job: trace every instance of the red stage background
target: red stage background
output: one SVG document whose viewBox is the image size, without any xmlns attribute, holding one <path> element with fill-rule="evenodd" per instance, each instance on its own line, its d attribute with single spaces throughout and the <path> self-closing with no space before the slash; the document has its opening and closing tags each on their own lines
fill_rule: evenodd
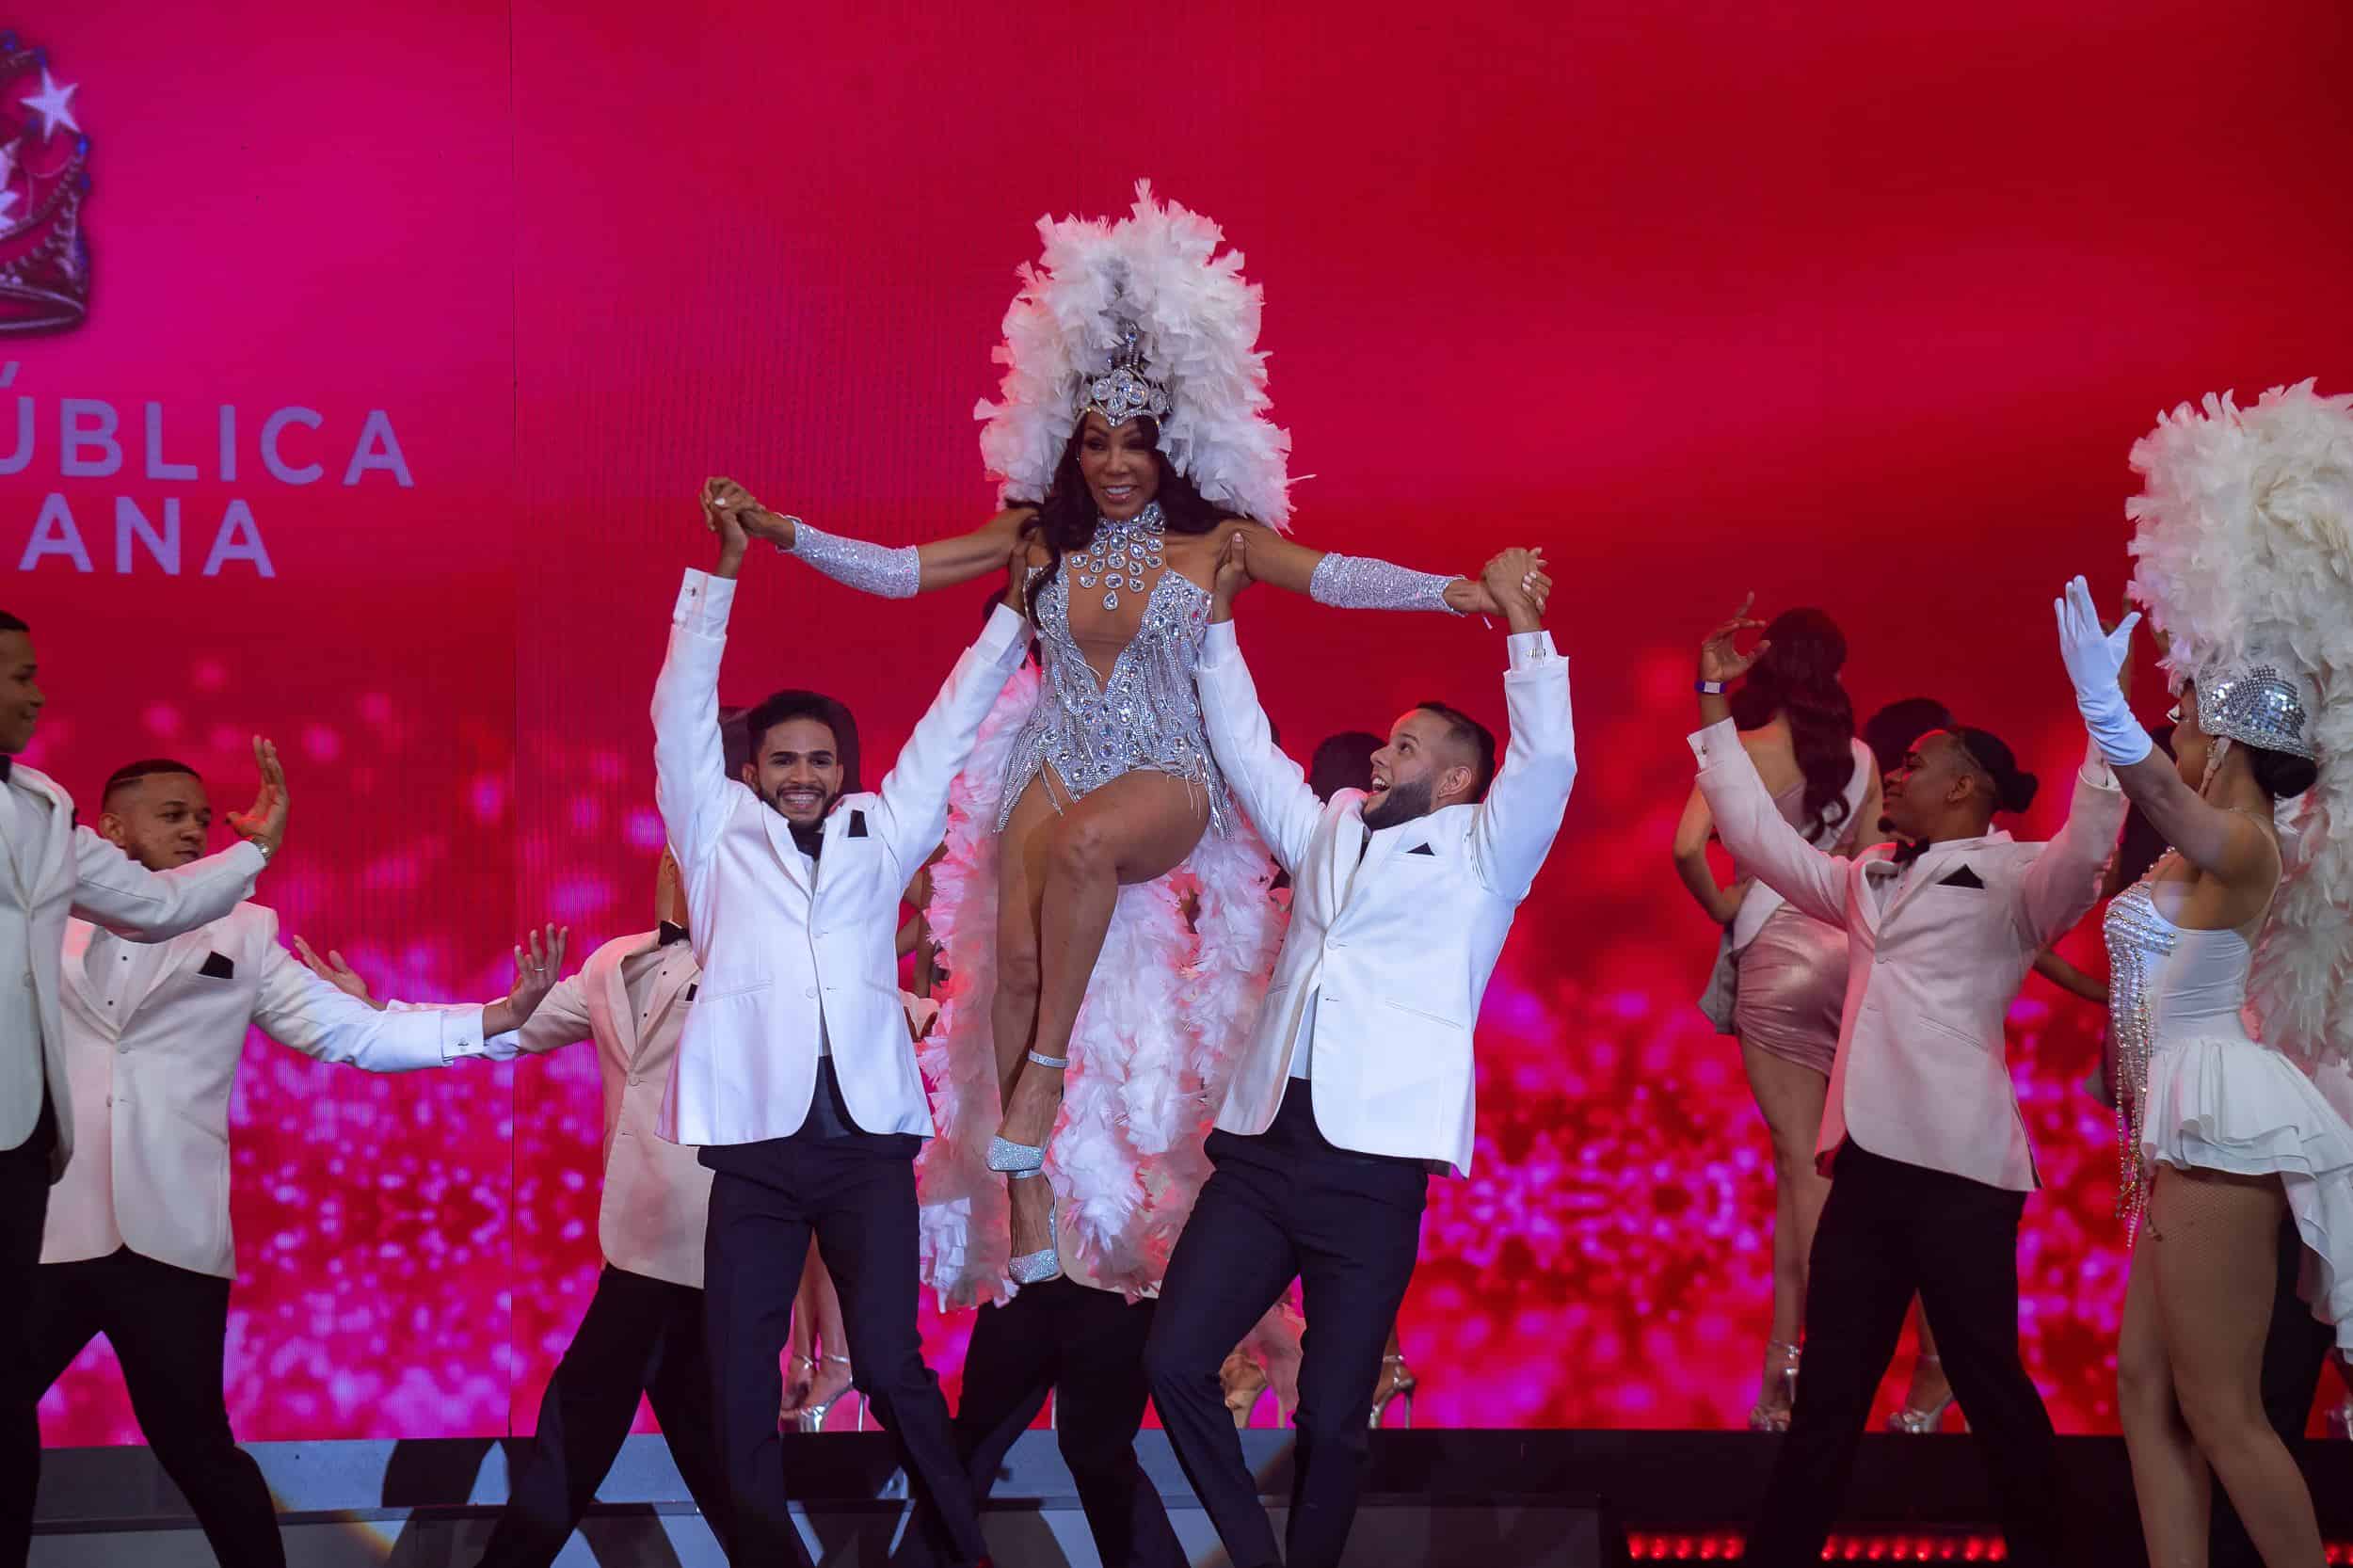
<svg viewBox="0 0 2353 1568">
<path fill-rule="evenodd" d="M 2345 76 L 2353 15 L 2334 0 L 2223 8 L 2171 0 L 1913 9 L 1858 4 L 1206 5 L 1137 12 L 1054 0 L 1020 7 L 75 3 L 20 14 L 91 140 L 91 316 L 72 334 L 1 344 L 34 440 L 0 475 L 0 547 L 17 572 L 1 603 L 33 622 L 53 702 L 33 757 L 86 802 L 120 761 L 174 753 L 241 795 L 248 730 L 281 742 L 296 792 L 292 845 L 260 895 L 396 995 L 453 999 L 504 990 L 505 947 L 525 920 L 568 920 L 577 948 L 648 924 L 655 848 L 647 701 L 679 568 L 707 559 L 692 492 L 713 471 L 834 529 L 896 544 L 975 522 L 988 508 L 969 412 L 1037 215 L 1119 210 L 1136 175 L 1221 220 L 1264 286 L 1277 417 L 1294 432 L 1303 539 L 1463 571 L 1506 542 L 1543 541 L 1555 561 L 1557 637 L 1574 659 L 1583 775 L 1554 859 L 1520 920 L 1482 1021 L 1481 1151 L 1472 1179 L 1437 1182 L 1403 1331 L 1427 1423 L 1721 1427 L 1746 1409 L 1765 1329 L 1770 1177 L 1735 1051 L 1693 1010 L 1714 943 L 1666 859 L 1689 777 L 1690 648 L 1752 587 L 1764 612 L 1813 601 L 1846 625 L 1858 707 L 1926 691 L 2004 730 L 2055 781 L 2081 744 L 2045 610 L 2065 574 L 2121 582 L 2126 449 L 2163 404 L 2316 375 L 2341 389 L 2353 334 Z M 328 1070 L 257 1039 L 235 1102 L 237 1283 L 227 1377 L 247 1439 L 521 1432 L 593 1283 L 597 1105 L 590 1054 L 383 1080 Z M 2045 1176 L 2022 1251 L 2027 1354 L 2064 1431 L 2108 1431 L 2121 1265 L 2108 1120 L 2079 1090 L 2099 1019 L 2035 981 L 2014 1009 L 2013 1056 Z M 748 567 L 725 685 L 732 701 L 806 680 L 852 699 L 880 757 L 903 737 L 974 619 L 964 600 L 886 605 L 769 557 Z M 1296 747 L 1436 691 L 1499 717 L 1500 638 L 1474 623 L 1342 615 L 1278 597 L 1255 602 L 1243 635 Z M 103 1342 L 42 1406 L 52 1443 L 136 1440 Z M 179 504 L 179 571 L 133 536 Z M 251 515 L 216 572 L 203 569 L 235 502 Z M 64 440 L 112 414 L 121 456 Z M 968 1319 L 932 1325 L 952 1380 Z M 2027 827 L 2047 832 L 2067 794 L 2050 788 Z"/>
</svg>

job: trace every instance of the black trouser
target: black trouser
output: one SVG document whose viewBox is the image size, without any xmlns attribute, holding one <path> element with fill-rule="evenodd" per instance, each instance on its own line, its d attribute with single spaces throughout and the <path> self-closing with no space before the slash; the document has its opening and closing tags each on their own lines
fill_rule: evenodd
<svg viewBox="0 0 2353 1568">
<path fill-rule="evenodd" d="M 102 1258 L 39 1267 L 29 1340 L 38 1398 L 65 1370 L 94 1336 L 104 1333 L 115 1352 L 135 1415 L 154 1458 L 187 1499 L 217 1560 L 227 1568 L 266 1568 L 285 1562 L 272 1497 L 256 1462 L 235 1445 L 225 1403 L 223 1368 L 231 1280 L 179 1268 L 121 1248 Z"/>
<path fill-rule="evenodd" d="M 530 1449 L 520 1464 L 478 1568 L 544 1568 L 553 1562 L 592 1502 L 632 1427 L 641 1393 L 649 1398 L 679 1471 L 719 1541 L 727 1543 L 726 1492 L 712 1430 L 710 1366 L 705 1352 L 703 1292 L 607 1265 L 586 1311 L 546 1390 Z"/>
<path fill-rule="evenodd" d="M 1154 1399 L 1176 1452 L 1236 1568 L 1330 1568 L 1339 1563 L 1362 1489 L 1368 1457 L 1370 1409 L 1386 1341 L 1416 1264 L 1428 1176 L 1421 1162 L 1341 1150 L 1325 1141 L 1313 1119 L 1311 1085 L 1292 1082 L 1273 1126 L 1257 1138 L 1212 1132 L 1206 1148 L 1214 1164 L 1169 1264 L 1144 1361 Z M 1287 1557 L 1278 1560 L 1273 1534 L 1223 1396 L 1218 1368 L 1296 1275 L 1301 1280 L 1305 1316 Z"/>
<path fill-rule="evenodd" d="M 43 1081 L 43 1102 L 31 1135 L 15 1148 L 0 1151 L 0 1568 L 21 1568 L 28 1557 L 31 1524 L 40 1474 L 40 1448 L 38 1405 L 47 1381 L 36 1379 L 29 1352 L 32 1306 L 51 1185 L 50 1164 L 56 1139 L 56 1121 Z"/>
<path fill-rule="evenodd" d="M 2283 1219 L 2280 1233 L 2273 1314 L 2265 1346 L 2260 1386 L 2266 1416 L 2293 1453 L 2300 1450 L 2320 1376 L 2333 1341 L 2333 1329 L 2315 1318 L 2298 1292 L 2304 1248 L 2292 1212 Z M 2261 1568 L 2262 1560 L 2219 1482 L 2211 1487 L 2210 1568 Z"/>
<path fill-rule="evenodd" d="M 850 1121 L 828 1059 L 823 1062 L 809 1120 L 791 1138 L 705 1148 L 699 1159 L 715 1173 L 706 1230 L 705 1303 L 719 1452 L 728 1488 L 731 1562 L 763 1567 L 808 1560 L 790 1516 L 777 1420 L 783 1396 L 780 1359 L 811 1236 L 819 1240 L 840 1300 L 856 1387 L 894 1437 L 917 1504 L 935 1510 L 960 1562 L 978 1562 L 986 1556 L 973 1501 L 936 1379 L 921 1359 L 918 1330 L 918 1216 L 913 1163 L 920 1140 L 909 1135 L 865 1133 Z"/>
<path fill-rule="evenodd" d="M 2054 1429 L 2019 1353 L 2016 1242 L 2025 1194 L 1877 1156 L 1849 1141 L 1840 1150 L 1811 1256 L 1805 1319 L 1804 1359 L 1796 1401 L 1746 1553 L 1752 1568 L 1814 1568 L 1844 1497 L 1876 1389 L 1892 1357 L 1913 1293 L 1921 1299 L 1945 1368 L 1990 1477 L 2011 1562 L 2025 1568 L 2054 1568 L 2062 1563 L 2060 1492 Z"/>
<path fill-rule="evenodd" d="M 1063 1278 L 1024 1288 L 1013 1301 L 981 1309 L 968 1348 L 954 1431 L 974 1495 L 985 1499 L 1009 1448 L 1036 1417 L 1050 1389 L 1056 1398 L 1056 1434 L 1104 1568 L 1185 1568 L 1188 1562 L 1157 1491 L 1137 1459 L 1134 1444 L 1148 1401 L 1143 1357 L 1157 1304 L 1149 1300 L 1129 1304 L 1121 1295 Z M 936 1521 L 925 1512 L 891 1560 L 895 1568 L 931 1568 L 944 1554 Z"/>
</svg>

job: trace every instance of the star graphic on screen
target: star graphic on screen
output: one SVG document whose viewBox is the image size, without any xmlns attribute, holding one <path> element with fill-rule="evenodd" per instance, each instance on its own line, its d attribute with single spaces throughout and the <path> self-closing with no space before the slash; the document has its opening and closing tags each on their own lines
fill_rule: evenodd
<svg viewBox="0 0 2353 1568">
<path fill-rule="evenodd" d="M 15 180 L 21 139 L 12 139 L 0 146 L 0 222 L 9 221 L 12 216 L 12 210 L 18 200 L 18 194 L 10 187 Z"/>
<path fill-rule="evenodd" d="M 72 84 L 58 87 L 45 65 L 41 70 L 42 90 L 40 94 L 22 98 L 21 104 L 44 116 L 43 140 L 53 136 L 60 124 L 78 134 L 81 128 L 72 115 L 70 104 L 79 85 Z"/>
</svg>

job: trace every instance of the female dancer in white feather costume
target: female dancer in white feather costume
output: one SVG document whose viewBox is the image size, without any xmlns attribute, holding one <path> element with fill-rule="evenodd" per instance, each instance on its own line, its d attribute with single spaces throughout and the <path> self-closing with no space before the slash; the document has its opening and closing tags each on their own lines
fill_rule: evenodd
<svg viewBox="0 0 2353 1568">
<path fill-rule="evenodd" d="M 946 1132 L 922 1165 L 929 1277 L 956 1299 L 995 1295 L 1063 1272 L 1056 1204 L 1068 1220 L 1068 1252 L 1091 1282 L 1138 1294 L 1152 1290 L 1205 1168 L 1199 1141 L 1279 936 L 1266 853 L 1233 807 L 1207 746 L 1193 680 L 1215 563 L 1227 536 L 1248 528 L 1256 575 L 1337 606 L 1475 613 L 1493 608 L 1477 583 L 1300 547 L 1287 540 L 1289 436 L 1267 420 L 1264 356 L 1256 349 L 1261 298 L 1215 225 L 1140 186 L 1127 219 L 1040 221 L 1043 260 L 1028 266 L 1004 323 L 1002 401 L 980 406 L 983 449 L 1006 509 L 972 534 L 892 550 L 834 536 L 764 511 L 750 525 L 837 581 L 892 598 L 953 586 L 991 574 L 1023 543 L 1043 663 L 1037 681 L 1010 687 L 963 782 L 931 913 L 952 972 L 943 1039 L 928 1054 Z M 996 1183 L 989 1170 L 1010 1177 L 1011 1240 L 999 1252 Z M 1002 1116 L 983 1114 L 993 1073 Z"/>
<path fill-rule="evenodd" d="M 2265 1563 L 2280 1568 L 2322 1560 L 2313 1506 L 2295 1460 L 2265 1418 L 2258 1379 L 2273 1309 L 2275 1239 L 2288 1215 L 2307 1247 L 2306 1299 L 2344 1343 L 2353 1343 L 2353 1128 L 2313 1078 L 2324 1064 L 2341 1080 L 2353 1031 L 2345 1016 L 2348 942 L 2353 927 L 2353 841 L 2346 835 L 2353 741 L 2353 399 L 2314 397 L 2308 384 L 2274 391 L 2245 411 L 2224 397 L 2174 411 L 2132 454 L 2148 486 L 2135 502 L 2137 591 L 2162 632 L 2182 699 L 2173 760 L 2155 752 L 2117 688 L 2132 624 L 2105 633 L 2080 577 L 2058 607 L 2061 646 L 2087 725 L 2131 798 L 2173 848 L 2106 913 L 2129 1209 L 2147 1208 L 2134 1255 L 2119 1354 L 2120 1405 L 2151 1562 L 2204 1561 L 2213 1480 L 2219 1480 Z"/>
</svg>

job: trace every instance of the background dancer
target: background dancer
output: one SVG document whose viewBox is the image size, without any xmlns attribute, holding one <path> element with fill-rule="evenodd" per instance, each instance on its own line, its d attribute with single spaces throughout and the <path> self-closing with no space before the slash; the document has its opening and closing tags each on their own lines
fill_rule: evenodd
<svg viewBox="0 0 2353 1568">
<path fill-rule="evenodd" d="M 72 798 L 47 776 L 15 760 L 31 741 L 46 702 L 28 626 L 14 615 L 0 612 L 0 845 L 9 874 L 0 878 L 0 971 L 27 977 L 0 1032 L 0 1568 L 14 1568 L 27 1559 L 40 1465 L 40 1395 L 29 1353 L 29 1317 L 53 1184 L 70 1167 L 75 1117 L 62 1014 L 62 947 L 69 916 L 98 921 L 130 940 L 162 942 L 226 915 L 247 893 L 283 840 L 289 802 L 274 745 L 257 737 L 252 744 L 263 784 L 251 810 L 227 819 L 242 841 L 217 855 L 166 872 L 149 872 L 77 820 Z"/>
<path fill-rule="evenodd" d="M 1993 815 L 2029 806 L 2037 786 L 1998 738 L 1974 728 L 1918 738 L 1882 787 L 1886 822 L 1906 845 L 1843 858 L 1809 845 L 1781 815 L 1740 743 L 1723 690 L 1757 662 L 1735 639 L 1760 627 L 1744 608 L 1703 642 L 1698 664 L 1702 728 L 1691 737 L 1701 786 L 1728 851 L 1802 912 L 1848 930 L 1852 971 L 1817 1155 L 1833 1180 L 1812 1255 L 1806 1318 L 1807 1368 L 1747 1551 L 1750 1561 L 1777 1568 L 1816 1562 L 1846 1490 L 1867 1410 L 1915 1291 L 1935 1327 L 1943 1359 L 1988 1462 L 2012 1561 L 2057 1567 L 2062 1532 L 2052 1425 L 2018 1352 L 2016 1235 L 2025 1195 L 2038 1182 L 2003 1050 L 2006 1008 L 2037 953 L 2085 913 L 2124 813 L 2123 799 L 2094 747 L 2087 758 L 2065 830 L 2050 845 L 2021 844 L 1990 827 Z"/>
</svg>

